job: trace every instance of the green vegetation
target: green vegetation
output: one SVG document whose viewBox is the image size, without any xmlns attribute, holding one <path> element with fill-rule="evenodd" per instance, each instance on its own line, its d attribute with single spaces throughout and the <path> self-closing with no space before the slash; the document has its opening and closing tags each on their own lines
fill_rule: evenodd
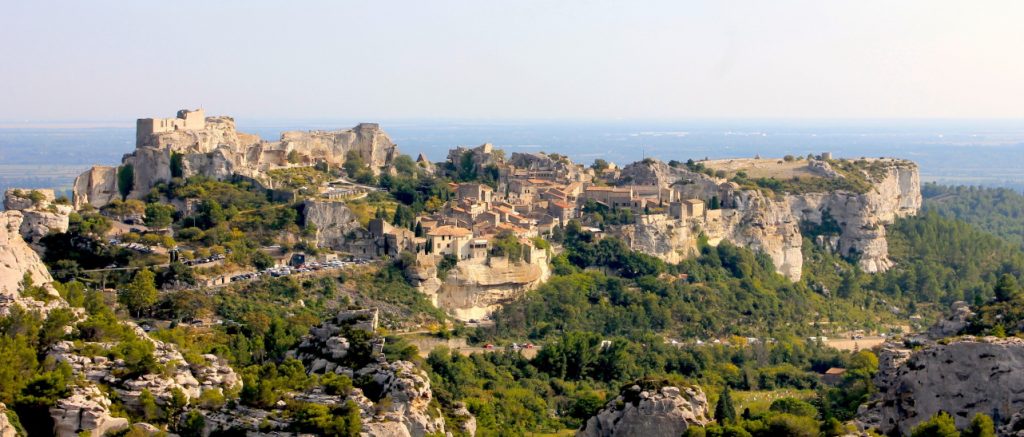
<svg viewBox="0 0 1024 437">
<path fill-rule="evenodd" d="M 944 218 L 961 220 L 1019 246 L 1024 246 L 1024 195 L 1012 189 L 962 186 L 945 186 L 932 183 L 927 183 L 922 186 L 922 195 L 924 199 L 923 210 L 935 213 Z"/>
<path fill-rule="evenodd" d="M 125 200 L 134 187 L 134 169 L 131 164 L 127 164 L 118 168 L 117 175 L 117 187 L 122 199 Z"/>
</svg>

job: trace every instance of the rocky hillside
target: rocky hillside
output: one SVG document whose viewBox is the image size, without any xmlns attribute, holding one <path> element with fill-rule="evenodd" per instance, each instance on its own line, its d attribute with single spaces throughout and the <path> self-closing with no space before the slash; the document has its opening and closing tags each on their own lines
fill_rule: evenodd
<svg viewBox="0 0 1024 437">
<path fill-rule="evenodd" d="M 675 437 L 683 435 L 687 428 L 694 425 L 703 426 L 711 422 L 708 402 L 702 390 L 698 387 L 685 387 L 665 386 L 658 388 L 644 389 L 639 385 L 633 385 L 608 403 L 605 407 L 587 421 L 583 428 L 576 433 L 576 437 L 614 437 L 618 436 Z"/>
<path fill-rule="evenodd" d="M 5 192 L 4 203 L 4 209 L 9 211 L 16 210 L 22 212 L 23 220 L 19 229 L 23 239 L 39 252 L 43 251 L 39 244 L 41 238 L 52 232 L 60 233 L 68 231 L 69 225 L 69 215 L 72 211 L 71 205 L 56 203 L 54 191 L 49 189 L 22 190 L 18 189 L 10 189 Z"/>
<path fill-rule="evenodd" d="M 375 173 L 388 166 L 397 153 L 397 147 L 376 123 L 363 123 L 351 129 L 334 131 L 284 132 L 279 141 L 264 141 L 259 136 L 237 132 L 233 117 L 206 117 L 202 128 L 185 128 L 164 132 L 148 133 L 141 130 L 137 133 L 136 149 L 123 157 L 120 167 L 96 166 L 76 178 L 73 190 L 75 208 L 88 204 L 99 207 L 118 197 L 124 183 L 119 180 L 119 175 L 126 166 L 131 168 L 130 198 L 141 198 L 159 181 L 168 181 L 173 177 L 187 177 L 201 175 L 217 179 L 238 175 L 261 181 L 267 170 L 292 164 L 311 165 L 318 162 L 324 162 L 332 166 L 341 166 L 349 152 L 357 152 Z"/>
<path fill-rule="evenodd" d="M 50 284 L 53 280 L 43 261 L 22 237 L 21 230 L 26 216 L 20 211 L 13 210 L 0 212 L 0 314 L 6 313 L 9 307 L 16 304 L 28 308 L 45 310 L 60 304 L 59 297 Z M 22 281 L 27 273 L 45 296 L 27 296 L 22 288 Z"/>
<path fill-rule="evenodd" d="M 868 272 L 884 271 L 891 267 L 884 227 L 897 218 L 916 214 L 921 204 L 920 177 L 915 163 L 897 160 L 875 160 L 861 178 L 870 181 L 870 186 L 862 191 L 848 189 L 841 179 L 850 177 L 833 170 L 827 162 L 815 161 L 816 180 L 822 188 L 799 193 L 740 185 L 732 181 L 667 165 L 654 159 L 631 164 L 623 169 L 620 181 L 648 185 L 672 186 L 680 198 L 699 198 L 709 204 L 714 197 L 722 207 L 720 216 L 709 216 L 703 220 L 675 220 L 663 215 L 649 216 L 635 225 L 623 227 L 617 231 L 635 249 L 675 262 L 692 254 L 699 234 L 703 232 L 713 245 L 722 240 L 764 252 L 772 258 L 778 271 L 793 280 L 801 278 L 803 262 L 801 250 L 803 237 L 810 232 L 823 234 L 820 241 L 841 255 L 857 259 L 862 269 Z"/>
</svg>

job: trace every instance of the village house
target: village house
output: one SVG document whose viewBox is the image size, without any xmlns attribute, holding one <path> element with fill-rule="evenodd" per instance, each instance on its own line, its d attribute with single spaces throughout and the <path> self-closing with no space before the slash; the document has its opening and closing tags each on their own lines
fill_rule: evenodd
<svg viewBox="0 0 1024 437">
<path fill-rule="evenodd" d="M 472 230 L 453 226 L 442 226 L 427 232 L 426 243 L 427 250 L 431 253 L 445 255 L 452 255 L 459 259 L 468 259 L 471 253 L 470 243 L 472 239 Z"/>
</svg>

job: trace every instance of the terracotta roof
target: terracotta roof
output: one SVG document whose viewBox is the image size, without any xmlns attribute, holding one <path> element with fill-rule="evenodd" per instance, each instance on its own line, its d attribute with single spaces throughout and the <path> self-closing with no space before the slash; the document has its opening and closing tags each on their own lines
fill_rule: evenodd
<svg viewBox="0 0 1024 437">
<path fill-rule="evenodd" d="M 473 233 L 468 229 L 448 225 L 439 227 L 428 232 L 428 235 L 435 236 L 446 236 L 461 237 L 470 235 Z"/>
<path fill-rule="evenodd" d="M 847 369 L 843 368 L 841 368 L 833 367 L 828 369 L 825 373 L 827 375 L 840 375 L 845 373 Z"/>
<path fill-rule="evenodd" d="M 559 201 L 553 201 L 550 201 L 550 203 L 560 208 L 565 209 L 569 209 L 572 207 L 568 203 Z"/>
</svg>

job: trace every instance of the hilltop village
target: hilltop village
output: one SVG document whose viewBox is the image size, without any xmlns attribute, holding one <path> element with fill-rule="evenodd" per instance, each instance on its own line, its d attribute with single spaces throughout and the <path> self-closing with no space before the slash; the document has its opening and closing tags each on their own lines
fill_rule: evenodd
<svg viewBox="0 0 1024 437">
<path fill-rule="evenodd" d="M 904 273 L 882 276 L 909 261 L 905 251 L 889 254 L 888 231 L 916 215 L 923 201 L 916 164 L 891 158 L 836 158 L 829 154 L 686 161 L 647 159 L 621 166 L 602 160 L 578 164 L 559 154 L 507 152 L 490 144 L 453 147 L 442 162 L 405 155 L 378 124 L 362 123 L 350 129 L 285 132 L 275 141 L 236 131 L 232 117 L 206 115 L 201 109 L 179 111 L 174 118 L 137 120 L 136 147 L 115 166 L 95 166 L 77 177 L 71 199 L 46 190 L 8 190 L 0 218 L 0 317 L 19 329 L 33 316 L 45 321 L 31 337 L 41 381 L 18 383 L 18 393 L 59 385 L 32 397 L 0 393 L 28 432 L 100 436 L 109 432 L 274 435 L 310 434 L 411 436 L 521 433 L 516 417 L 530 417 L 529 430 L 577 430 L 577 435 L 678 435 L 691 426 L 714 426 L 710 403 L 722 397 L 676 378 L 682 373 L 715 390 L 791 388 L 826 395 L 835 420 L 851 421 L 870 392 L 862 380 L 869 368 L 857 349 L 924 326 L 909 311 L 939 312 L 901 293 L 935 283 Z M 906 429 L 919 420 L 891 410 L 880 400 L 862 422 L 879 429 Z M 743 354 L 793 354 L 800 358 L 760 360 Z M 507 388 L 496 401 L 490 391 L 498 379 Z M 649 369 L 669 375 L 662 380 L 643 377 Z M 884 356 L 898 367 L 905 351 Z M 0 420 L 0 432 L 17 426 Z M 854 351 L 844 356 L 827 345 Z"/>
<path fill-rule="evenodd" d="M 445 162 L 431 162 L 421 154 L 415 162 L 398 152 L 397 147 L 376 124 L 365 123 L 346 131 L 284 132 L 279 141 L 270 142 L 236 131 L 231 117 L 205 117 L 203 110 L 182 110 L 172 119 L 139 119 L 135 149 L 119 167 L 95 167 L 76 179 L 73 206 L 98 208 L 106 214 L 133 200 L 166 200 L 183 217 L 204 215 L 198 199 L 167 197 L 168 183 L 202 177 L 218 180 L 246 180 L 267 190 L 271 198 L 295 204 L 296 217 L 316 247 L 343 258 L 401 260 L 409 280 L 437 306 L 464 320 L 479 319 L 548 279 L 552 252 L 568 226 L 577 226 L 598 238 L 612 234 L 633 249 L 673 263 L 699 254 L 700 246 L 727 241 L 769 254 L 780 273 L 796 281 L 802 271 L 801 228 L 805 223 L 837 224 L 830 234 L 817 236 L 820 243 L 845 256 L 856 256 L 866 272 L 885 271 L 889 266 L 883 226 L 898 217 L 914 214 L 920 205 L 919 176 L 913 163 L 889 159 L 834 160 L 828 152 L 818 156 L 683 162 L 648 159 L 622 167 L 600 160 L 585 166 L 558 154 L 506 152 L 489 144 L 451 149 Z M 261 247 L 283 266 L 300 267 L 290 251 Z M 223 272 L 205 279 L 212 284 L 227 282 L 251 273 Z M 117 214 L 142 223 L 146 211 L 136 203 L 135 214 Z M 193 257 L 197 250 L 179 242 L 173 252 Z M 390 192 L 398 202 L 381 195 Z"/>
</svg>

